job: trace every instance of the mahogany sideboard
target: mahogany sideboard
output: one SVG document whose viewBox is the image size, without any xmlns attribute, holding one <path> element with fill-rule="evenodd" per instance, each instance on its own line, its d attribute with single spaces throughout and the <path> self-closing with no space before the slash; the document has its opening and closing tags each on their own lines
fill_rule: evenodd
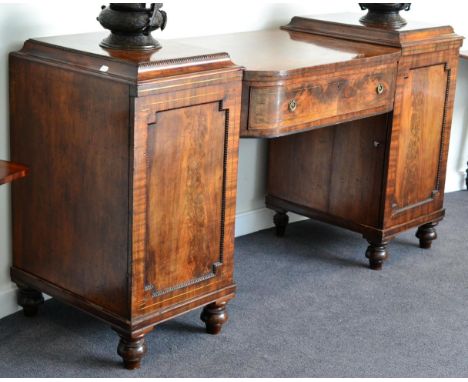
<svg viewBox="0 0 468 382">
<path fill-rule="evenodd" d="M 10 275 L 20 288 L 19 303 L 29 315 L 35 314 L 43 291 L 107 322 L 120 336 L 118 352 L 127 368 L 137 368 L 146 350 L 144 336 L 159 323 L 199 307 L 208 332 L 216 335 L 227 320 L 226 304 L 235 294 L 233 275 L 234 228 L 239 137 L 270 138 L 266 205 L 277 212 L 274 219 L 278 235 L 284 235 L 290 211 L 359 232 L 369 243 L 366 253 L 371 269 L 381 269 L 390 239 L 404 230 L 415 228 L 422 248 L 429 248 L 436 237 L 435 225 L 443 218 L 444 183 L 460 40 L 451 27 L 410 24 L 397 31 L 364 27 L 357 21 L 360 15 L 345 14 L 322 17 L 296 17 L 280 30 L 239 33 L 219 36 L 162 41 L 162 49 L 147 53 L 100 49 L 99 44 L 106 34 L 98 33 L 27 40 L 22 50 L 10 55 L 11 158 L 31 167 L 31 175 L 12 187 L 13 231 L 13 264 Z"/>
</svg>

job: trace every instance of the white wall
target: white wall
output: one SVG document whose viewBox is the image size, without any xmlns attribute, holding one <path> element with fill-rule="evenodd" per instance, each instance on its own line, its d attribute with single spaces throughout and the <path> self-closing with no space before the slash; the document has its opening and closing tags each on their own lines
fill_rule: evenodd
<svg viewBox="0 0 468 382">
<path fill-rule="evenodd" d="M 357 3 L 340 1 L 318 2 L 309 1 L 277 3 L 258 1 L 169 1 L 163 6 L 169 16 L 168 26 L 164 32 L 156 32 L 156 37 L 160 39 L 215 34 L 271 28 L 286 24 L 293 15 L 300 15 L 358 11 Z M 55 2 L 42 1 L 28 4 L 0 4 L 0 158 L 8 160 L 8 100 L 7 55 L 9 51 L 20 49 L 23 41 L 31 37 L 78 33 L 103 30 L 95 19 L 100 10 L 101 2 L 92 1 L 84 2 Z M 271 226 L 271 213 L 264 208 L 265 169 L 266 145 L 264 141 L 252 139 L 242 139 L 240 146 L 239 179 L 237 209 L 236 234 L 241 235 Z M 447 192 L 462 189 L 464 162 L 468 160 L 467 129 L 468 117 L 465 106 L 468 101 L 467 87 L 462 86 L 468 81 L 468 63 L 461 67 L 460 85 L 457 94 L 447 178 Z M 9 186 L 1 186 L 0 191 L 0 318 L 16 310 L 15 289 L 9 278 L 9 269 L 11 258 L 9 199 Z M 461 1 L 455 2 L 446 1 L 442 7 L 433 1 L 413 3 L 412 19 L 453 25 L 459 34 L 468 35 L 468 27 Z"/>
</svg>

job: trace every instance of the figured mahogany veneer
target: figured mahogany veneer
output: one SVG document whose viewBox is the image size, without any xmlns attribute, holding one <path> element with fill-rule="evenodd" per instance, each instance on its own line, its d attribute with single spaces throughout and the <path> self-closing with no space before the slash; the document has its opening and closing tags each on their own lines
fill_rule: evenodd
<svg viewBox="0 0 468 382">
<path fill-rule="evenodd" d="M 354 119 L 358 116 L 363 117 L 380 112 L 390 111 L 393 107 L 394 83 L 396 72 L 396 63 L 381 66 L 366 68 L 366 72 L 358 71 L 342 72 L 337 75 L 330 75 L 318 77 L 303 77 L 300 82 L 290 82 L 282 86 L 251 87 L 248 111 L 249 115 L 247 126 L 248 135 L 261 135 L 278 136 L 298 130 L 302 131 L 340 121 Z"/>
<path fill-rule="evenodd" d="M 360 15 L 328 18 L 295 18 L 282 30 L 239 33 L 229 35 L 161 41 L 163 49 L 145 53 L 106 50 L 98 46 L 106 33 L 97 33 L 28 40 L 21 51 L 10 55 L 11 158 L 31 167 L 31 176 L 12 186 L 13 230 L 13 264 L 10 275 L 20 288 L 19 301 L 27 315 L 35 315 L 44 291 L 107 322 L 120 336 L 118 351 L 128 369 L 137 368 L 146 351 L 145 336 L 159 323 L 204 305 L 201 317 L 208 333 L 217 334 L 228 319 L 226 304 L 234 295 L 234 229 L 239 136 L 271 138 L 266 205 L 277 211 L 274 220 L 279 237 L 285 234 L 289 210 L 359 232 L 370 242 L 365 254 L 372 269 L 380 269 L 387 256 L 387 244 L 397 233 L 416 226 L 421 248 L 429 248 L 437 235 L 434 227 L 443 216 L 443 191 L 460 39 L 450 27 L 407 26 L 398 32 L 363 27 L 356 23 Z"/>
</svg>

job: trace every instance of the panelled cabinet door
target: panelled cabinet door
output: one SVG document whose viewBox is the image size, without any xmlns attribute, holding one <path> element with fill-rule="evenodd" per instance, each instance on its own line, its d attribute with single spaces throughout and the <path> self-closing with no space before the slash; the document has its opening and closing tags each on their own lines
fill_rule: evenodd
<svg viewBox="0 0 468 382">
<path fill-rule="evenodd" d="M 134 253 L 137 303 L 136 308 L 141 314 L 157 309 L 171 300 L 175 303 L 213 290 L 217 290 L 225 284 L 232 285 L 232 267 L 239 126 L 238 115 L 240 85 L 234 84 L 229 88 L 222 86 L 183 91 L 168 98 L 163 95 L 138 99 L 139 119 L 135 131 L 135 181 L 145 183 L 144 188 L 135 187 L 134 202 L 139 198 L 146 207 L 141 216 L 135 216 L 134 223 L 142 225 L 134 228 Z"/>
<path fill-rule="evenodd" d="M 451 54 L 442 52 L 437 54 L 429 54 L 416 56 L 403 63 L 397 83 L 397 90 L 390 150 L 386 211 L 386 226 L 392 226 L 442 209 L 447 155 L 453 103 L 457 61 Z"/>
<path fill-rule="evenodd" d="M 148 127 L 148 219 L 147 268 L 146 272 L 147 284 L 154 296 L 162 295 L 173 289 L 199 282 L 215 276 L 218 268 L 223 264 L 223 228 L 224 220 L 222 212 L 225 208 L 225 201 L 223 195 L 223 185 L 225 177 L 226 127 L 226 110 L 221 109 L 218 101 L 158 112 L 155 123 Z"/>
</svg>

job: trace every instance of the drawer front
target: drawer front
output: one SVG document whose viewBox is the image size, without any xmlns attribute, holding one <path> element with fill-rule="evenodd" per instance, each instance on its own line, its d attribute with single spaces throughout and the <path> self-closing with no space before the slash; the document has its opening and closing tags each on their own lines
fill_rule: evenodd
<svg viewBox="0 0 468 382">
<path fill-rule="evenodd" d="M 393 104 L 396 70 L 396 63 L 371 69 L 366 68 L 365 72 L 350 72 L 321 78 L 313 77 L 306 78 L 279 86 L 251 87 L 250 92 L 248 130 L 253 131 L 269 131 L 278 133 L 277 135 L 291 131 L 306 130 L 316 126 L 347 121 L 392 110 Z"/>
</svg>

